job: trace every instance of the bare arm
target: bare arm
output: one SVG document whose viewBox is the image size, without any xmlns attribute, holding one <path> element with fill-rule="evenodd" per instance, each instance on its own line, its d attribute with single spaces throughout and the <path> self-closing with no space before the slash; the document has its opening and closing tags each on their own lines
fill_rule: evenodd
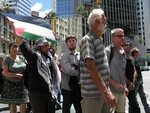
<svg viewBox="0 0 150 113">
<path fill-rule="evenodd" d="M 9 20 L 9 24 L 12 26 L 16 40 L 19 45 L 21 45 L 23 42 L 22 37 L 21 37 L 17 35 L 15 30 L 14 23 L 10 21 Z"/>
<path fill-rule="evenodd" d="M 95 61 L 92 59 L 87 58 L 86 60 L 86 64 L 89 72 L 93 80 L 98 88 L 102 94 L 106 102 L 109 107 L 114 107 L 116 104 L 115 98 L 108 90 L 102 78 L 95 65 Z"/>
<path fill-rule="evenodd" d="M 23 75 L 22 74 L 9 72 L 8 66 L 4 65 L 3 66 L 3 70 L 2 75 L 10 77 L 15 77 L 22 78 Z"/>
<path fill-rule="evenodd" d="M 125 87 L 123 86 L 122 85 L 117 83 L 113 80 L 110 78 L 109 79 L 109 83 L 117 90 L 121 90 Z"/>
<path fill-rule="evenodd" d="M 135 82 L 137 78 L 137 72 L 135 66 L 134 67 L 134 74 L 132 83 L 135 84 Z"/>
</svg>

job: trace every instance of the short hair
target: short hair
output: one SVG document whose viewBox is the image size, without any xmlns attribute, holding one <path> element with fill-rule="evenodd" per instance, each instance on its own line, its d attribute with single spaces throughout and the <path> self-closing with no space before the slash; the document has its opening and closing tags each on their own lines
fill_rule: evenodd
<svg viewBox="0 0 150 113">
<path fill-rule="evenodd" d="M 9 50 L 13 45 L 17 47 L 18 47 L 18 44 L 15 42 L 13 42 L 9 44 Z"/>
<path fill-rule="evenodd" d="M 129 43 L 130 43 L 130 45 L 132 48 L 132 44 L 130 40 L 125 40 L 123 45 L 121 46 L 124 46 L 124 44 Z"/>
<path fill-rule="evenodd" d="M 72 38 L 76 40 L 77 42 L 77 38 L 73 35 L 68 35 L 65 40 L 66 44 L 68 40 Z"/>
<path fill-rule="evenodd" d="M 131 49 L 131 56 L 134 56 L 135 54 L 136 53 L 140 50 L 136 47 L 135 47 Z"/>
<path fill-rule="evenodd" d="M 113 36 L 117 31 L 121 31 L 124 32 L 124 30 L 120 28 L 114 28 L 116 29 L 112 29 L 111 32 L 111 36 Z"/>
<path fill-rule="evenodd" d="M 103 16 L 104 12 L 102 9 L 94 9 L 89 15 L 87 22 L 89 25 L 89 27 L 94 23 L 96 19 L 100 19 L 98 20 L 102 19 L 102 14 Z"/>
</svg>

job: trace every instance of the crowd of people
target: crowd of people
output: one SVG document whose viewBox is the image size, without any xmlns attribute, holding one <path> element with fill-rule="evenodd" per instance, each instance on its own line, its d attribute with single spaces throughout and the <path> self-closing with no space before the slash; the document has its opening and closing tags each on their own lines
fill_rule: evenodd
<svg viewBox="0 0 150 113">
<path fill-rule="evenodd" d="M 9 23 L 13 28 L 16 40 L 17 43 L 11 43 L 9 46 L 9 55 L 4 58 L 0 58 L 1 68 L 1 75 L 3 77 L 0 88 L 1 95 L 0 102 L 8 105 L 11 113 L 17 113 L 17 105 L 21 106 L 20 107 L 20 113 L 26 113 L 26 104 L 28 103 L 31 107 L 33 113 L 55 113 L 56 109 L 62 109 L 62 113 L 70 113 L 71 105 L 73 105 L 75 109 L 76 113 L 125 113 L 126 97 L 127 97 L 129 101 L 128 106 L 129 113 L 141 113 L 138 101 L 137 100 L 137 94 L 139 93 L 140 97 L 146 113 L 150 113 L 150 107 L 148 103 L 144 92 L 142 75 L 138 59 L 140 55 L 140 50 L 137 48 L 132 48 L 132 43 L 128 40 L 125 39 L 124 29 L 119 28 L 115 28 L 111 30 L 111 37 L 112 43 L 106 48 L 103 43 L 102 34 L 104 34 L 105 30 L 107 24 L 106 17 L 102 9 L 94 9 L 89 15 L 87 22 L 89 26 L 89 32 L 81 39 L 80 46 L 80 52 L 76 51 L 77 39 L 74 35 L 68 35 L 65 40 L 68 50 L 64 52 L 60 55 L 60 59 L 55 53 L 55 49 L 51 48 L 51 43 L 43 37 L 39 38 L 35 43 L 36 46 L 35 49 L 31 49 L 28 44 L 23 38 L 16 34 L 14 26 L 12 22 Z M 61 93 L 63 98 L 62 107 L 60 104 L 60 97 Z M 18 55 L 19 46 L 21 51 L 22 55 Z M 28 74 L 24 73 L 28 70 Z"/>
</svg>

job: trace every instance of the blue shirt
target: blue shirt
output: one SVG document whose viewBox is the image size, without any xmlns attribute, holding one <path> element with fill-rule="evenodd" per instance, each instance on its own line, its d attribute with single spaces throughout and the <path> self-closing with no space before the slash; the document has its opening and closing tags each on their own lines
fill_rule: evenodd
<svg viewBox="0 0 150 113">
<path fill-rule="evenodd" d="M 109 65 L 110 65 L 110 78 L 117 83 L 123 85 L 121 86 L 126 86 L 125 75 L 126 61 L 124 48 L 123 50 L 122 46 L 120 50 L 119 51 L 119 53 L 117 50 L 114 45 L 115 44 L 111 44 L 112 48 L 112 50 L 111 52 L 110 47 L 106 47 L 106 49 L 105 49 L 107 53 L 108 58 L 108 60 L 112 51 L 113 53 L 113 55 L 111 61 Z M 110 90 L 115 93 L 122 94 L 123 94 L 125 89 L 120 90 L 116 90 L 111 84 L 110 86 Z"/>
</svg>

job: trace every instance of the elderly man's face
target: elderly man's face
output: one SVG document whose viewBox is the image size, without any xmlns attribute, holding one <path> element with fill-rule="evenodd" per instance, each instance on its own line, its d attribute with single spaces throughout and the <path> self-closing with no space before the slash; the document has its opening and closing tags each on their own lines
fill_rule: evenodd
<svg viewBox="0 0 150 113">
<path fill-rule="evenodd" d="M 107 24 L 106 17 L 103 13 L 102 18 L 99 23 L 98 29 L 101 33 L 102 34 L 106 33 L 105 32 L 106 26 Z"/>
<path fill-rule="evenodd" d="M 118 45 L 121 46 L 124 44 L 125 36 L 123 31 L 120 30 L 116 32 L 114 33 L 116 34 L 112 35 L 112 39 L 113 43 Z"/>
</svg>

